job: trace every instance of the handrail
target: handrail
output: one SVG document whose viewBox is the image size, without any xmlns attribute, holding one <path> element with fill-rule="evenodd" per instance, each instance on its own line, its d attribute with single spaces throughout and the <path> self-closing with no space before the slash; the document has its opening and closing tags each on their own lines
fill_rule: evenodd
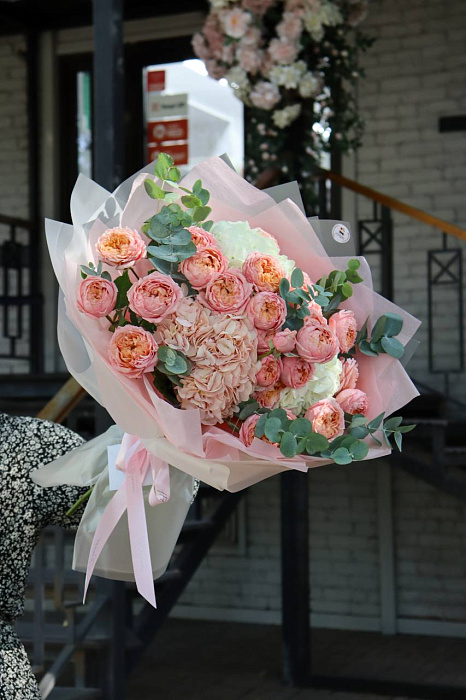
<svg viewBox="0 0 466 700">
<path fill-rule="evenodd" d="M 319 169 L 318 174 L 323 177 L 352 191 L 391 209 L 398 211 L 420 222 L 434 227 L 438 229 L 443 233 L 452 235 L 462 240 L 466 240 L 466 231 L 460 227 L 421 210 L 385 194 L 361 184 L 344 176 L 325 169 Z"/>
<path fill-rule="evenodd" d="M 30 230 L 34 228 L 34 222 L 30 221 L 30 220 L 18 217 L 14 217 L 0 214 L 0 224 L 26 229 Z"/>
<path fill-rule="evenodd" d="M 72 376 L 59 390 L 48 402 L 37 415 L 38 418 L 55 422 L 60 423 L 68 416 L 71 411 L 80 401 L 84 396 L 86 392 Z"/>
</svg>

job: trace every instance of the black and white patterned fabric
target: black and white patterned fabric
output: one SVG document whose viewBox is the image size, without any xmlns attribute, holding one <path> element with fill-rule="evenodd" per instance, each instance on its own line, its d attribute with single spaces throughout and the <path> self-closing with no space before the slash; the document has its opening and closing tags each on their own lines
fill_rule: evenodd
<svg viewBox="0 0 466 700">
<path fill-rule="evenodd" d="M 65 514 L 86 489 L 73 486 L 63 486 L 45 489 L 35 484 L 30 477 L 32 472 L 83 443 L 82 438 L 60 425 L 31 418 L 15 417 L 0 413 L 0 700 L 38 700 L 40 695 L 24 649 L 12 627 L 14 620 L 22 614 L 24 607 L 24 592 L 33 550 L 41 532 L 47 525 L 56 524 L 69 528 L 78 527 L 84 506 L 70 518 Z"/>
</svg>

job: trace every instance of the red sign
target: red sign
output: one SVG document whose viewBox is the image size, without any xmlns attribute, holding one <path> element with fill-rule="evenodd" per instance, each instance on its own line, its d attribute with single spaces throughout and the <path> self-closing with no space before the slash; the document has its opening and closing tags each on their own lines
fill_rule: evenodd
<svg viewBox="0 0 466 700">
<path fill-rule="evenodd" d="M 165 70 L 147 70 L 147 92 L 160 92 L 165 90 Z"/>
<path fill-rule="evenodd" d="M 171 141 L 184 141 L 188 139 L 188 118 L 182 118 L 180 119 L 157 121 L 149 121 L 147 125 L 147 139 L 149 143 Z"/>
<path fill-rule="evenodd" d="M 147 160 L 150 162 L 156 160 L 160 152 L 166 153 L 172 157 L 174 162 L 178 166 L 188 164 L 188 144 L 164 144 L 159 143 L 155 144 L 148 144 Z"/>
</svg>

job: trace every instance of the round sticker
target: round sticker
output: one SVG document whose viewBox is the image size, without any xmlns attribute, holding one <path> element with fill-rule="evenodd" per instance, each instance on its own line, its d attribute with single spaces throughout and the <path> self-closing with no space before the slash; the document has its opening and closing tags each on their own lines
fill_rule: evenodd
<svg viewBox="0 0 466 700">
<path fill-rule="evenodd" d="M 347 226 L 340 223 L 333 226 L 332 231 L 332 235 L 333 239 L 339 243 L 347 243 L 350 239 L 350 232 Z"/>
</svg>

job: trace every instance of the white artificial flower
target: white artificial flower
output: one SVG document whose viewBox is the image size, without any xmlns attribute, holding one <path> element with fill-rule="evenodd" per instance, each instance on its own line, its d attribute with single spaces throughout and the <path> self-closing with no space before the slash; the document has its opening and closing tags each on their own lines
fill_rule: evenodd
<svg viewBox="0 0 466 700">
<path fill-rule="evenodd" d="M 274 111 L 272 118 L 275 124 L 279 128 L 284 128 L 291 124 L 299 115 L 301 110 L 301 106 L 302 105 L 298 104 L 288 106 L 283 109 Z"/>
<path fill-rule="evenodd" d="M 314 76 L 313 72 L 307 72 L 302 78 L 299 83 L 299 91 L 300 95 L 304 98 L 308 98 L 315 95 L 319 94 L 321 85 L 320 80 Z"/>
<path fill-rule="evenodd" d="M 306 409 L 304 406 L 307 389 L 307 386 L 298 389 L 286 388 L 281 392 L 278 404 L 278 407 L 291 411 L 298 417 L 304 414 Z"/>
<path fill-rule="evenodd" d="M 251 15 L 247 12 L 244 11 L 239 8 L 235 8 L 225 13 L 221 13 L 220 20 L 223 26 L 225 33 L 229 36 L 237 39 L 243 37 L 246 33 L 251 21 Z"/>
<path fill-rule="evenodd" d="M 323 25 L 321 19 L 321 15 L 311 10 L 305 12 L 303 20 L 306 29 L 315 41 L 319 41 L 323 38 L 324 32 Z"/>
<path fill-rule="evenodd" d="M 218 221 L 212 227 L 211 232 L 217 240 L 219 247 L 229 262 L 229 267 L 235 267 L 240 268 L 250 253 L 259 252 L 272 256 L 279 262 L 288 277 L 295 267 L 295 262 L 284 255 L 280 255 L 280 249 L 275 239 L 264 234 L 260 228 L 251 228 L 247 221 L 227 222 L 229 221 Z"/>
<path fill-rule="evenodd" d="M 227 72 L 225 76 L 231 86 L 236 89 L 245 89 L 249 86 L 249 82 L 247 74 L 242 68 L 237 66 L 232 68 Z"/>
<path fill-rule="evenodd" d="M 334 26 L 342 23 L 343 19 L 340 11 L 336 5 L 332 2 L 328 2 L 323 4 L 321 10 L 319 14 L 320 19 L 323 25 L 330 26 Z"/>
<path fill-rule="evenodd" d="M 340 385 L 340 376 L 342 372 L 342 362 L 337 356 L 327 363 L 314 365 L 314 374 L 306 385 L 306 394 L 304 400 L 304 410 L 321 400 L 334 396 L 338 390 Z"/>
<path fill-rule="evenodd" d="M 229 0 L 210 0 L 210 4 L 212 8 L 217 9 L 222 9 L 226 7 L 229 3 Z"/>
<path fill-rule="evenodd" d="M 300 80 L 306 67 L 303 61 L 300 61 L 287 66 L 274 66 L 269 72 L 269 77 L 272 82 L 277 85 L 286 87 L 288 89 L 297 88 L 300 83 Z"/>
</svg>

